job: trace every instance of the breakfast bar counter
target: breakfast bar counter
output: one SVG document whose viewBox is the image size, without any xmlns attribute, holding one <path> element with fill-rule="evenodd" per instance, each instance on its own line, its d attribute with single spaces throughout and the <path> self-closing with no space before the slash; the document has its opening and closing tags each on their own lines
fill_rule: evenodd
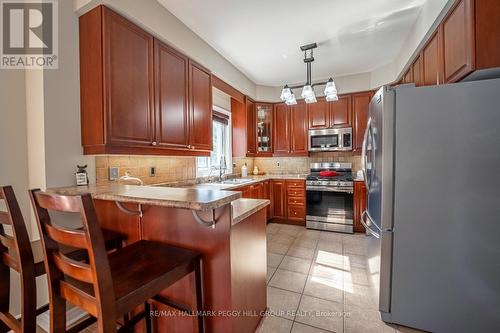
<svg viewBox="0 0 500 333">
<path fill-rule="evenodd" d="M 126 245 L 141 240 L 157 241 L 198 251 L 202 254 L 202 282 L 206 332 L 254 332 L 266 309 L 266 208 L 270 200 L 250 199 L 242 199 L 240 192 L 216 189 L 194 188 L 182 188 L 108 184 L 48 189 L 48 192 L 67 195 L 91 194 L 94 201 L 99 222 L 103 228 L 126 235 Z M 151 304 L 154 312 L 154 321 L 158 331 L 197 332 L 196 316 L 185 315 L 174 309 L 153 300 Z M 195 310 L 194 274 L 190 274 L 163 291 L 160 295 Z M 164 258 L 150 258 L 156 261 Z"/>
</svg>

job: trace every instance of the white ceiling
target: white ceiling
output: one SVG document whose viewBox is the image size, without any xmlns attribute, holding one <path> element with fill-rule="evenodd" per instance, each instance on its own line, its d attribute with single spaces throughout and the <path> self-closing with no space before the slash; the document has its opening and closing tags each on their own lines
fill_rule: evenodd
<svg viewBox="0 0 500 333">
<path fill-rule="evenodd" d="M 262 0 L 158 0 L 162 5 L 226 58 L 258 85 L 280 86 L 286 83 L 296 83 L 305 81 L 305 66 L 299 46 L 314 42 L 318 42 L 318 47 L 314 52 L 315 61 L 312 69 L 313 81 L 334 76 L 342 76 L 371 71 L 391 62 L 395 59 L 418 16 L 424 2 L 433 0 Z"/>
</svg>

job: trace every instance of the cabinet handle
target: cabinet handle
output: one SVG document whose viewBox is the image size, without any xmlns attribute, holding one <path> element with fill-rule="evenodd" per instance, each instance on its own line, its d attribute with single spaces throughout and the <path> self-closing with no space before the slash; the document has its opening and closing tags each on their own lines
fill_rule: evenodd
<svg viewBox="0 0 500 333">
<path fill-rule="evenodd" d="M 157 146 L 157 142 L 155 141 L 153 141 L 152 144 L 153 146 Z"/>
<path fill-rule="evenodd" d="M 298 202 L 294 200 L 294 203 L 296 203 Z"/>
</svg>

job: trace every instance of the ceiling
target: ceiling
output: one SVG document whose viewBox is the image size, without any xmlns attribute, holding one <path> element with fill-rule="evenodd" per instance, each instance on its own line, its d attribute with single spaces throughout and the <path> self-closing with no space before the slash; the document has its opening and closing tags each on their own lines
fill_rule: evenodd
<svg viewBox="0 0 500 333">
<path fill-rule="evenodd" d="M 315 42 L 319 44 L 314 53 L 315 60 L 312 70 L 313 81 L 326 78 L 368 72 L 392 62 L 397 56 L 417 17 L 424 2 L 433 0 L 262 0 L 157 0 L 162 5 L 226 58 L 257 85 L 280 86 L 286 83 L 297 83 L 305 81 L 305 66 L 299 46 Z"/>
</svg>

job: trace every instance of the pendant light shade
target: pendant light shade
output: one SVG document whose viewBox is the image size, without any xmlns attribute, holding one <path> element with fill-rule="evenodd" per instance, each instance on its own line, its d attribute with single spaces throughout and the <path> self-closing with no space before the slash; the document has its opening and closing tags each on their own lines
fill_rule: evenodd
<svg viewBox="0 0 500 333">
<path fill-rule="evenodd" d="M 325 87 L 324 94 L 326 98 L 327 101 L 336 101 L 338 100 L 337 89 L 335 84 L 332 78 L 330 78 L 327 83 Z"/>
<path fill-rule="evenodd" d="M 285 85 L 282 91 L 280 98 L 282 101 L 286 101 L 291 98 L 291 97 L 293 94 L 291 90 L 288 86 L 289 85 Z"/>
<path fill-rule="evenodd" d="M 287 100 L 285 100 L 285 104 L 288 105 L 296 105 L 297 103 L 294 93 L 293 95 L 293 92 Z"/>
<path fill-rule="evenodd" d="M 311 85 L 305 85 L 303 88 L 301 96 L 305 101 L 307 103 L 312 103 L 316 102 L 316 98 L 315 93 Z"/>
</svg>

